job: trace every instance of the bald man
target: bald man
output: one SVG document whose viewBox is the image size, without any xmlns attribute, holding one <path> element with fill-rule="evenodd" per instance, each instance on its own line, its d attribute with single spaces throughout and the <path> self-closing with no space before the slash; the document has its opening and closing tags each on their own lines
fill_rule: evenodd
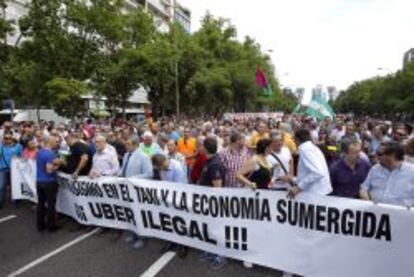
<svg viewBox="0 0 414 277">
<path fill-rule="evenodd" d="M 56 172 L 63 163 L 63 161 L 56 158 L 56 150 L 59 148 L 60 138 L 50 135 L 47 141 L 46 146 L 40 149 L 37 154 L 36 159 L 37 172 L 36 177 L 36 183 L 38 196 L 37 217 L 37 227 L 40 232 L 47 228 L 50 233 L 57 230 L 55 223 L 56 212 L 55 211 L 56 198 L 58 187 L 56 175 Z"/>
<path fill-rule="evenodd" d="M 115 176 L 119 173 L 120 167 L 118 157 L 116 152 L 113 147 L 108 146 L 105 136 L 99 135 L 95 137 L 96 150 L 97 150 L 93 157 L 92 169 L 89 175 L 93 178 L 103 176 Z"/>
</svg>

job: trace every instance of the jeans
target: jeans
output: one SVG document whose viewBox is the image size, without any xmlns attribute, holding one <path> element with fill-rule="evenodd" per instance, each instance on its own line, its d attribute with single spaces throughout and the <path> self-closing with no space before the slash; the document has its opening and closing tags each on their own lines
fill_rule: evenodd
<svg viewBox="0 0 414 277">
<path fill-rule="evenodd" d="M 4 202 L 5 202 L 6 194 L 7 187 L 10 186 L 10 170 L 0 170 L 0 207 L 3 206 Z"/>
<path fill-rule="evenodd" d="M 46 183 L 38 182 L 37 185 L 38 200 L 37 211 L 37 225 L 40 230 L 46 227 L 46 225 L 50 229 L 56 228 L 55 223 L 56 212 L 55 209 L 56 199 L 58 188 L 58 184 L 55 182 Z M 47 220 L 45 223 L 45 216 Z M 47 202 L 47 208 L 45 207 Z M 46 224 L 47 221 L 47 225 Z"/>
</svg>

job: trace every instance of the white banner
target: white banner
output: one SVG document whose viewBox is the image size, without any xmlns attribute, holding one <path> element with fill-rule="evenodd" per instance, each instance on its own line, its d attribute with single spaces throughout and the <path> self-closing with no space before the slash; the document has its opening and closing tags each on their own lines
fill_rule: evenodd
<svg viewBox="0 0 414 277">
<path fill-rule="evenodd" d="M 414 219 L 412 211 L 402 207 L 378 205 L 363 201 L 332 197 L 322 197 L 303 193 L 294 201 L 287 200 L 284 192 L 268 191 L 255 191 L 244 189 L 211 188 L 182 184 L 124 178 L 112 178 L 106 177 L 98 179 L 80 178 L 74 182 L 70 176 L 60 174 L 59 179 L 60 188 L 58 194 L 57 209 L 83 224 L 130 230 L 140 235 L 164 239 L 225 256 L 303 275 L 320 277 L 363 276 L 387 277 L 391 276 L 412 277 L 414 270 L 411 254 L 414 247 L 411 230 L 414 230 Z"/>
<path fill-rule="evenodd" d="M 11 165 L 11 173 L 12 195 L 12 199 L 17 199 L 28 200 L 37 203 L 36 178 L 36 160 L 28 160 L 16 158 L 12 158 Z"/>
<path fill-rule="evenodd" d="M 247 120 L 259 118 L 264 119 L 273 119 L 276 121 L 282 121 L 284 114 L 283 112 L 267 112 L 263 113 L 225 113 L 223 117 L 227 120 L 248 121 Z"/>
</svg>

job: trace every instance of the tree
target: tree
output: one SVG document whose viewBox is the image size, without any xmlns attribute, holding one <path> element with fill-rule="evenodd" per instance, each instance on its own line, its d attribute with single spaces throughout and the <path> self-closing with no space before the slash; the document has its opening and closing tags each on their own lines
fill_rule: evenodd
<svg viewBox="0 0 414 277">
<path fill-rule="evenodd" d="M 8 39 L 7 39 L 9 35 L 13 34 L 14 30 L 14 22 L 6 18 L 6 12 L 7 4 L 5 0 L 0 0 L 0 96 L 7 97 L 11 97 L 9 89 L 9 84 L 7 81 L 8 78 L 7 73 L 7 65 L 13 50 L 8 44 Z"/>
<path fill-rule="evenodd" d="M 398 114 L 407 113 L 411 113 L 414 108 L 414 64 L 412 63 L 402 70 L 398 71 L 394 74 L 383 77 L 378 77 L 357 82 L 352 85 L 338 97 L 334 103 L 334 107 L 340 112 L 351 112 L 360 115 L 370 115 L 393 118 Z"/>
<path fill-rule="evenodd" d="M 87 93 L 88 89 L 86 84 L 82 82 L 75 79 L 55 78 L 44 85 L 46 89 L 50 94 L 54 95 L 51 105 L 55 107 L 62 114 L 71 118 L 75 118 L 75 117 L 82 109 L 83 101 L 81 97 Z"/>
</svg>

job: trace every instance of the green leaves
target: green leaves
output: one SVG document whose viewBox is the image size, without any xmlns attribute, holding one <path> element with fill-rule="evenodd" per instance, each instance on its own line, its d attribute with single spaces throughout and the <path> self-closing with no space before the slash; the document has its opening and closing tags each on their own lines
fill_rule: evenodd
<svg viewBox="0 0 414 277">
<path fill-rule="evenodd" d="M 180 110 L 186 114 L 218 114 L 228 111 L 250 111 L 266 109 L 279 110 L 290 110 L 295 106 L 295 99 L 281 93 L 274 72 L 274 68 L 267 55 L 263 54 L 258 44 L 248 36 L 243 42 L 237 41 L 237 31 L 230 21 L 207 14 L 202 22 L 202 27 L 193 34 L 188 33 L 177 23 L 171 24 L 169 33 L 162 33 L 158 31 L 152 15 L 139 8 L 126 10 L 124 0 L 32 0 L 28 6 L 28 13 L 15 24 L 22 36 L 21 43 L 15 48 L 5 47 L 0 54 L 0 91 L 4 95 L 12 95 L 20 106 L 27 106 L 55 108 L 59 114 L 74 116 L 83 109 L 80 95 L 93 92 L 107 97 L 107 104 L 114 112 L 117 107 L 127 108 L 129 98 L 134 90 L 141 86 L 145 87 L 148 91 L 154 114 L 170 114 L 175 112 L 177 91 L 179 95 Z M 273 91 L 272 97 L 261 98 L 255 79 L 255 73 L 257 66 L 264 70 Z M 8 32 L 12 31 L 13 24 L 0 19 L 0 39 Z M 5 1 L 0 0 L 0 9 L 4 7 Z"/>
<path fill-rule="evenodd" d="M 386 114 L 390 115 L 402 112 L 411 112 L 414 108 L 413 96 L 414 90 L 414 64 L 410 64 L 406 68 L 386 77 L 378 77 L 357 82 L 352 85 L 338 97 L 334 104 L 335 108 L 340 112 L 353 112 L 356 114 Z"/>
</svg>

